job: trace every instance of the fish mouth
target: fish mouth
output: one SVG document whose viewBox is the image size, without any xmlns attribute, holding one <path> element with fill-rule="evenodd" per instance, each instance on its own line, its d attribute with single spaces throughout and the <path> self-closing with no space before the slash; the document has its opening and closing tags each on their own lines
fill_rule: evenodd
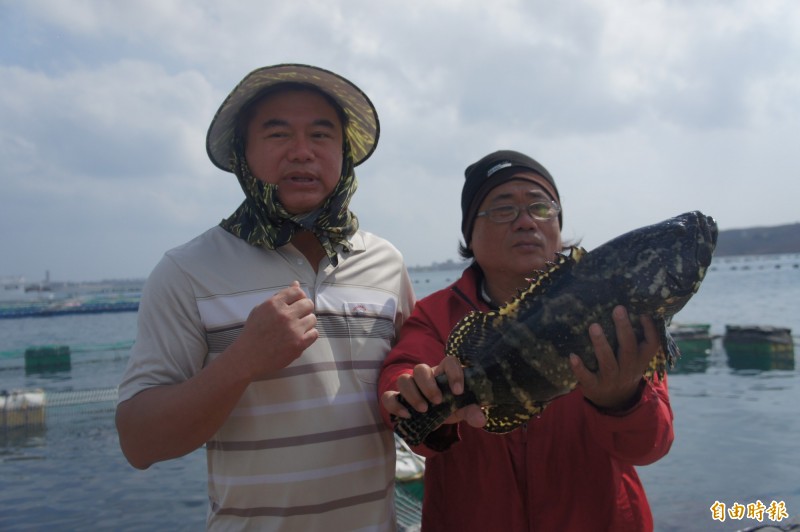
<svg viewBox="0 0 800 532">
<path fill-rule="evenodd" d="M 682 271 L 666 271 L 666 286 L 670 287 L 670 295 L 666 298 L 667 302 L 665 308 L 674 310 L 682 306 L 681 301 L 695 293 L 704 277 L 711 263 L 719 232 L 716 221 L 711 217 L 697 211 L 690 213 L 680 222 L 682 237 L 687 244 L 691 242 L 691 247 L 684 247 L 680 255 L 684 258 Z"/>
<path fill-rule="evenodd" d="M 713 217 L 704 215 L 698 213 L 697 222 L 697 244 L 695 252 L 695 256 L 698 264 L 705 268 L 710 265 L 717 241 L 719 233 L 718 225 Z"/>
</svg>

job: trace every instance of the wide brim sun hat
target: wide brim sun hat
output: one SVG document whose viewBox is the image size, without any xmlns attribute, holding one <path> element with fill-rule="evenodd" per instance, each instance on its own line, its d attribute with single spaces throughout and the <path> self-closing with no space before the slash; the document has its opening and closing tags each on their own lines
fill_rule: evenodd
<svg viewBox="0 0 800 532">
<path fill-rule="evenodd" d="M 313 86 L 329 95 L 340 105 L 348 117 L 345 133 L 351 145 L 354 165 L 359 165 L 372 155 L 377 145 L 380 132 L 380 125 L 376 109 L 366 94 L 354 84 L 342 76 L 321 68 L 302 64 L 280 64 L 256 69 L 245 76 L 224 101 L 213 118 L 207 134 L 206 145 L 207 152 L 214 165 L 225 171 L 232 172 L 231 165 L 234 135 L 238 115 L 243 106 L 267 88 L 283 83 L 295 83 Z"/>
</svg>

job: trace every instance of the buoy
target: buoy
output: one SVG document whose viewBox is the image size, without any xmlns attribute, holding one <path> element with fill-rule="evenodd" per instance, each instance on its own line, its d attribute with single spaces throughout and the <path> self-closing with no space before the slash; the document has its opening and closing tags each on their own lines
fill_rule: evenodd
<svg viewBox="0 0 800 532">
<path fill-rule="evenodd" d="M 5 429 L 21 427 L 40 426 L 44 424 L 45 404 L 45 395 L 44 391 L 40 389 L 28 391 L 5 391 L 0 392 L 0 428 Z"/>
</svg>

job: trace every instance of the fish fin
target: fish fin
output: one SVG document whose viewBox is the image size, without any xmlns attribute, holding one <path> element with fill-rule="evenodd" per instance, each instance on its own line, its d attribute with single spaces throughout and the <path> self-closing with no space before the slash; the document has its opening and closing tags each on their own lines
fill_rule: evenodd
<svg viewBox="0 0 800 532">
<path fill-rule="evenodd" d="M 487 432 L 498 433 L 507 433 L 521 426 L 529 420 L 530 418 L 540 414 L 546 405 L 537 405 L 528 409 L 518 404 L 505 404 L 501 405 L 495 405 L 483 408 L 487 419 L 487 424 L 483 427 Z"/>
<path fill-rule="evenodd" d="M 659 380 L 663 382 L 664 377 L 666 373 L 668 362 L 663 347 L 659 347 L 659 349 L 655 356 L 651 359 L 649 364 L 645 371 L 644 375 L 647 380 L 652 381 L 654 380 L 654 375 L 657 375 Z"/>
<path fill-rule="evenodd" d="M 473 366 L 476 354 L 487 348 L 498 338 L 499 334 L 496 329 L 495 321 L 498 317 L 496 312 L 485 313 L 476 311 L 472 311 L 463 318 L 455 325 L 448 338 L 445 350 L 446 356 L 455 356 L 464 366 L 469 367 Z"/>
<path fill-rule="evenodd" d="M 505 308 L 508 313 L 519 304 L 522 300 L 529 297 L 539 297 L 546 293 L 549 289 L 561 276 L 566 274 L 571 271 L 573 266 L 582 259 L 586 252 L 582 247 L 573 247 L 569 254 L 561 253 L 557 254 L 554 261 L 548 261 L 543 270 L 538 270 L 532 273 L 531 277 L 527 278 L 529 286 L 521 290 L 516 298 L 499 309 L 502 314 Z"/>
<path fill-rule="evenodd" d="M 667 351 L 666 354 L 666 361 L 670 370 L 674 368 L 678 358 L 680 358 L 681 354 L 680 349 L 673 336 L 667 330 L 666 333 L 665 343 Z"/>
<path fill-rule="evenodd" d="M 467 361 L 462 359 L 462 350 L 468 338 L 471 344 L 476 343 L 482 345 L 495 340 L 505 318 L 514 320 L 523 300 L 530 297 L 538 297 L 547 292 L 548 288 L 561 276 L 570 271 L 573 264 L 578 261 L 585 251 L 581 248 L 574 248 L 569 255 L 558 254 L 555 262 L 548 262 L 545 270 L 533 272 L 529 286 L 519 292 L 518 296 L 495 311 L 484 312 L 472 311 L 462 318 L 454 327 L 448 339 L 446 351 L 448 355 L 457 356 L 466 365 Z"/>
</svg>

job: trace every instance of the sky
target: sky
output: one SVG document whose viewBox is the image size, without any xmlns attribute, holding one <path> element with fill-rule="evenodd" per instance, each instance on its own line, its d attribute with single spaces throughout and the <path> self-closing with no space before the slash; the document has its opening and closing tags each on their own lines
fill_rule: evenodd
<svg viewBox="0 0 800 532">
<path fill-rule="evenodd" d="M 457 259 L 461 220 L 460 199 L 464 167 L 496 149 L 516 149 L 542 162 L 558 182 L 564 215 L 563 238 L 591 249 L 624 232 L 696 209 L 714 217 L 722 230 L 800 222 L 797 204 L 800 140 L 800 2 L 793 0 L 491 0 L 295 0 L 291 1 L 131 0 L 0 0 L 0 275 L 75 282 L 146 277 L 166 250 L 190 240 L 232 213 L 244 197 L 235 177 L 212 166 L 205 152 L 205 133 L 216 110 L 238 81 L 257 67 L 281 63 L 306 63 L 332 70 L 350 79 L 370 96 L 380 115 L 381 135 L 376 153 L 355 171 L 360 185 L 351 205 L 363 229 L 389 239 L 402 253 L 409 267 Z"/>
</svg>

